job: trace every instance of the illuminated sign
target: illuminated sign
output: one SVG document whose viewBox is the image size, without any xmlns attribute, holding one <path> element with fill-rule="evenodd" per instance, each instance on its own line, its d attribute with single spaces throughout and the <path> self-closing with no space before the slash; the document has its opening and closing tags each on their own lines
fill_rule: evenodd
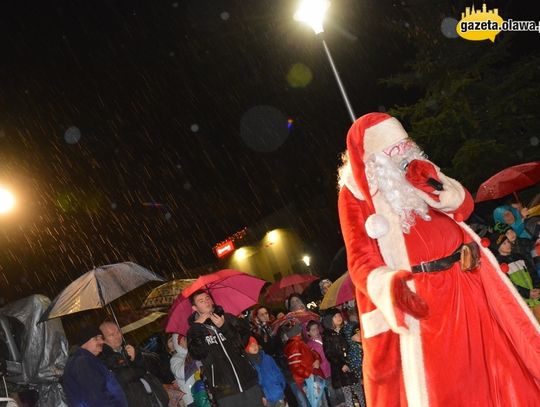
<svg viewBox="0 0 540 407">
<path fill-rule="evenodd" d="M 224 242 L 219 244 L 214 247 L 214 251 L 216 255 L 218 258 L 222 258 L 233 252 L 235 249 L 234 244 L 232 240 L 228 240 Z"/>
</svg>

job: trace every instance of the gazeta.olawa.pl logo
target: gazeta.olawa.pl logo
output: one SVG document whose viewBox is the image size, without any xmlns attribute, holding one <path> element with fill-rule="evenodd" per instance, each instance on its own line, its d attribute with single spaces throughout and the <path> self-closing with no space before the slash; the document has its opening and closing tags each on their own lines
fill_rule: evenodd
<svg viewBox="0 0 540 407">
<path fill-rule="evenodd" d="M 502 31 L 535 31 L 540 33 L 540 21 L 515 21 L 511 19 L 505 21 L 498 13 L 498 9 L 488 10 L 486 4 L 484 3 L 481 10 L 475 10 L 474 5 L 471 7 L 466 7 L 465 12 L 463 12 L 461 18 L 456 27 L 457 34 L 466 40 L 479 41 L 490 39 L 493 43 L 497 35 Z"/>
</svg>

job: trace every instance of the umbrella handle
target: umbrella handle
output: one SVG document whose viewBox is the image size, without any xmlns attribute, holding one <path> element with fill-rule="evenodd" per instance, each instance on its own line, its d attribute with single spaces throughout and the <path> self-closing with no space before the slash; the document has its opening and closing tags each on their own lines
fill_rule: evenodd
<svg viewBox="0 0 540 407">
<path fill-rule="evenodd" d="M 113 308 L 111 304 L 108 304 L 110 310 L 113 317 L 114 321 L 116 324 L 122 335 L 122 344 L 125 346 L 127 344 L 124 337 L 123 333 L 121 332 L 121 328 L 118 321 L 115 313 Z"/>
<path fill-rule="evenodd" d="M 517 203 L 522 206 L 523 206 L 518 195 L 516 191 L 514 191 L 513 193 L 514 199 L 515 197 L 516 203 Z"/>
</svg>

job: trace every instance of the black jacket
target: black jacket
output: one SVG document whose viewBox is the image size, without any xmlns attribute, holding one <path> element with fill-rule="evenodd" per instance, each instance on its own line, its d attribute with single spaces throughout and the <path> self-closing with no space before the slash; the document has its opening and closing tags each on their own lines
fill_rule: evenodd
<svg viewBox="0 0 540 407">
<path fill-rule="evenodd" d="M 113 373 L 125 393 L 129 407 L 148 406 L 160 406 L 156 401 L 157 397 L 163 406 L 167 406 L 169 402 L 169 398 L 160 381 L 154 376 L 147 371 L 141 352 L 137 350 L 134 361 L 129 360 L 127 353 L 124 357 L 121 353 L 116 352 L 104 343 L 102 352 L 99 357 Z M 145 380 L 150 385 L 151 393 L 147 392 L 141 378 Z"/>
<path fill-rule="evenodd" d="M 193 322 L 195 318 L 195 313 L 190 318 L 191 326 L 187 333 L 188 351 L 193 358 L 202 362 L 203 366 L 203 373 L 210 390 L 216 399 L 243 392 L 258 383 L 257 373 L 245 354 L 244 349 L 249 337 L 249 325 L 243 320 L 237 318 L 230 314 L 225 314 L 225 322 L 220 329 L 209 323 L 202 324 Z"/>
<path fill-rule="evenodd" d="M 347 359 L 348 343 L 344 335 L 333 330 L 326 329 L 323 335 L 323 347 L 325 355 L 331 366 L 331 372 L 332 386 L 337 389 L 346 386 L 357 384 L 358 382 L 350 366 L 351 372 L 343 372 L 342 367 L 347 364 Z"/>
</svg>

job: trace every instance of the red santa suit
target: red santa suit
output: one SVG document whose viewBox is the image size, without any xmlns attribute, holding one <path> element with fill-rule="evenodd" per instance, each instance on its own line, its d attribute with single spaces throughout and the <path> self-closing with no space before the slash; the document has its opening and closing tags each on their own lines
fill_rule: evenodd
<svg viewBox="0 0 540 407">
<path fill-rule="evenodd" d="M 369 188 L 364 163 L 372 153 L 377 153 L 408 137 L 399 121 L 385 114 L 373 112 L 358 119 L 348 133 L 347 144 L 350 168 L 343 176 L 338 205 L 341 225 L 347 251 L 349 272 L 355 285 L 362 329 L 364 356 L 364 384 L 368 406 L 392 407 L 397 406 L 536 406 L 540 399 L 540 328 L 529 309 L 500 268 L 493 255 L 486 248 L 481 247 L 481 265 L 472 272 L 461 271 L 459 261 L 445 271 L 411 274 L 411 266 L 444 258 L 456 252 L 462 244 L 481 239 L 462 221 L 469 216 L 473 208 L 472 196 L 457 182 L 439 173 L 444 189 L 438 202 L 428 199 L 430 221 L 417 216 L 409 233 L 403 233 L 399 219 L 380 192 Z M 396 281 L 406 281 L 407 287 L 425 301 L 429 309 L 426 318 L 416 319 L 399 306 L 404 301 L 396 287 Z"/>
</svg>

